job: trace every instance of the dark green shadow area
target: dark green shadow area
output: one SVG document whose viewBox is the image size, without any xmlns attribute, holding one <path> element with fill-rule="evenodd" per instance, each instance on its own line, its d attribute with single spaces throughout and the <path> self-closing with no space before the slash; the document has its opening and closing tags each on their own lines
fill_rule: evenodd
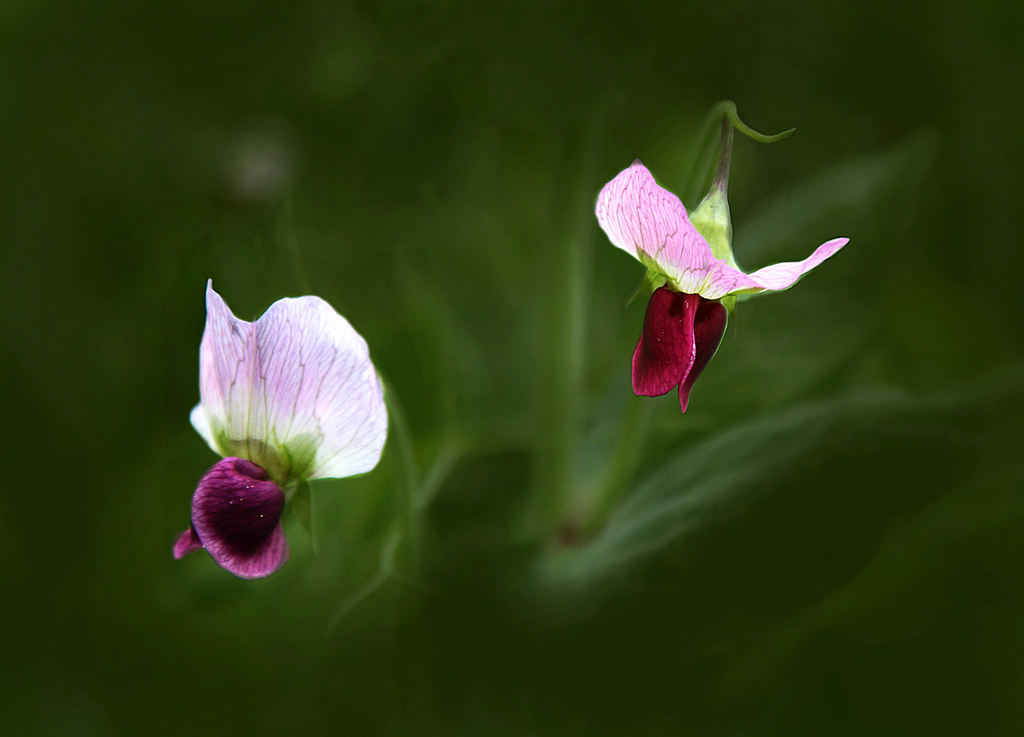
<svg viewBox="0 0 1024 737">
<path fill-rule="evenodd" d="M 29 2 L 0 4 L 0 208 L 5 464 L 0 523 L 3 582 L 0 734 L 23 735 L 811 735 L 1010 735 L 1024 732 L 1020 687 L 1024 673 L 1024 463 L 1024 363 L 1017 214 L 1022 200 L 1022 9 L 996 0 L 929 6 L 804 2 L 779 10 L 758 3 L 254 2 L 247 5 Z M 365 336 L 392 401 L 392 432 L 380 467 L 360 478 L 319 482 L 284 519 L 293 557 L 277 576 L 255 583 L 233 579 L 201 554 L 174 562 L 170 544 L 187 523 L 191 492 L 215 457 L 190 427 L 208 277 L 240 318 L 255 318 L 278 297 L 320 294 Z M 848 236 L 851 244 L 787 293 L 741 300 L 719 351 L 696 385 L 685 417 L 674 398 L 635 399 L 628 373 L 647 298 L 630 300 L 644 269 L 607 243 L 592 214 L 598 189 L 637 157 L 693 208 L 710 173 L 697 165 L 706 110 L 728 97 L 756 130 L 798 130 L 771 146 L 736 137 L 730 186 L 736 260 L 747 269 L 804 257 L 829 237 Z"/>
</svg>

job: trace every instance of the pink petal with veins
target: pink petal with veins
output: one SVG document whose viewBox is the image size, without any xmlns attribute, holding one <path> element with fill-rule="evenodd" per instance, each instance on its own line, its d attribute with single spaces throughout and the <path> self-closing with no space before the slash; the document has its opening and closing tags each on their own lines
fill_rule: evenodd
<svg viewBox="0 0 1024 737">
<path fill-rule="evenodd" d="M 365 340 L 325 300 L 312 296 L 277 300 L 255 323 L 237 319 L 210 283 L 207 288 L 207 322 L 200 349 L 200 404 L 192 413 L 192 423 L 213 449 L 224 455 L 236 455 L 259 461 L 268 457 L 268 449 L 290 457 L 308 449 L 310 457 L 302 461 L 307 467 L 292 470 L 306 478 L 344 477 L 372 470 L 379 460 L 387 434 L 387 416 L 382 387 L 370 358 Z"/>
<path fill-rule="evenodd" d="M 690 222 L 685 208 L 677 196 L 659 186 L 647 168 L 638 160 L 608 183 L 599 193 L 596 208 L 598 222 L 613 244 L 642 261 L 644 256 L 654 261 L 661 272 L 672 279 L 682 292 L 695 293 L 718 263 L 706 241 Z"/>
<path fill-rule="evenodd" d="M 750 292 L 777 291 L 789 288 L 803 275 L 820 264 L 848 243 L 849 238 L 835 238 L 821 245 L 807 258 L 798 262 L 781 262 L 747 274 L 722 262 L 698 292 L 707 299 L 717 299 L 734 292 Z"/>
</svg>

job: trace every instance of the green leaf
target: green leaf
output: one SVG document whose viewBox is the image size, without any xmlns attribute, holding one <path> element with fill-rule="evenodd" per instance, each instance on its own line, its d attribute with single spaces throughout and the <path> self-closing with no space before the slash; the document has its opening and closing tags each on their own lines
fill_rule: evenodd
<svg viewBox="0 0 1024 737">
<path fill-rule="evenodd" d="M 733 529 L 731 521 L 759 511 L 753 529 L 788 528 L 793 508 L 805 506 L 816 514 L 865 515 L 860 530 L 870 538 L 891 521 L 889 509 L 882 519 L 872 518 L 875 508 L 893 507 L 897 516 L 931 501 L 970 468 L 984 442 L 984 428 L 1010 399 L 1024 396 L 1019 376 L 1005 386 L 977 395 L 962 389 L 920 399 L 899 391 L 872 391 L 758 417 L 689 446 L 656 469 L 627 496 L 598 535 L 576 548 L 564 549 L 545 557 L 542 572 L 548 583 L 575 588 L 603 577 L 631 569 L 642 560 L 673 545 L 686 553 L 688 542 Z"/>
</svg>

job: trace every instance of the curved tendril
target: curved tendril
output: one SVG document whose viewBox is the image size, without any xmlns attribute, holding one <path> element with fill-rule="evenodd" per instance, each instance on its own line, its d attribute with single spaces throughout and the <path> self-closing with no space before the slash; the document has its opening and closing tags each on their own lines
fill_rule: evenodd
<svg viewBox="0 0 1024 737">
<path fill-rule="evenodd" d="M 739 118 L 736 104 L 730 100 L 722 100 L 714 105 L 711 114 L 713 118 L 722 115 L 734 126 L 736 130 L 753 140 L 763 143 L 771 143 L 781 140 L 795 132 L 796 128 L 791 128 L 775 134 L 764 134 L 757 131 L 746 124 Z"/>
</svg>

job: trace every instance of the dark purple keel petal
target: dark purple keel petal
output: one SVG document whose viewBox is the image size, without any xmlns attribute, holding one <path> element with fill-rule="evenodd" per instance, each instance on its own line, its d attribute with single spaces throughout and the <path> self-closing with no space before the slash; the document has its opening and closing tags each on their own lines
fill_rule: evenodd
<svg viewBox="0 0 1024 737">
<path fill-rule="evenodd" d="M 283 493 L 261 467 L 247 460 L 229 457 L 217 462 L 200 481 L 192 500 L 192 525 L 199 539 L 218 565 L 239 577 L 250 579 L 268 576 L 282 566 L 288 557 L 288 546 L 279 522 L 285 501 Z"/>
<path fill-rule="evenodd" d="M 633 357 L 632 370 L 634 393 L 640 396 L 660 396 L 678 385 L 690 370 L 696 356 L 694 337 L 694 320 L 700 296 L 675 292 L 665 287 L 661 287 L 652 294 L 646 311 L 642 333 Z"/>
<path fill-rule="evenodd" d="M 271 575 L 287 562 L 289 555 L 289 548 L 281 525 L 277 524 L 262 546 L 253 553 L 237 553 L 229 551 L 218 556 L 211 553 L 218 565 L 236 576 L 245 579 L 257 579 Z"/>
<path fill-rule="evenodd" d="M 196 551 L 202 549 L 203 545 L 196 534 L 194 528 L 191 527 L 180 534 L 176 539 L 173 548 L 173 555 L 176 560 L 179 560 L 186 555 Z"/>
<path fill-rule="evenodd" d="M 720 302 L 699 298 L 700 302 L 696 310 L 694 325 L 695 360 L 687 373 L 679 384 L 679 397 L 682 412 L 686 412 L 691 389 L 694 383 L 717 350 L 726 329 L 728 316 L 727 310 Z"/>
</svg>

